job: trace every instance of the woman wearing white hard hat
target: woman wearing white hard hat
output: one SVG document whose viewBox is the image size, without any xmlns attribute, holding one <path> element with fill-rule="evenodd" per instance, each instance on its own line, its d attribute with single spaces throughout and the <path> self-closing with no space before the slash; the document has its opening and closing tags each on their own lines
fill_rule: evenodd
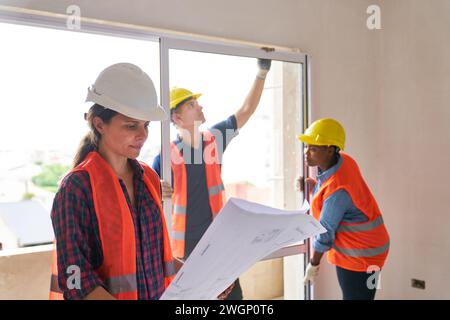
<svg viewBox="0 0 450 320">
<path fill-rule="evenodd" d="M 345 143 L 345 131 L 339 122 L 333 119 L 320 119 L 311 124 L 304 134 L 298 136 L 299 140 L 305 144 L 305 160 L 308 166 L 317 166 L 319 173 L 316 180 L 310 178 L 306 181 L 313 195 L 311 206 L 312 215 L 326 228 L 327 232 L 316 236 L 313 242 L 313 255 L 307 267 L 304 280 L 305 284 L 309 282 L 313 283 L 318 274 L 320 262 L 323 255 L 327 251 L 327 261 L 336 266 L 339 284 L 342 290 L 344 300 L 374 300 L 379 273 L 383 267 L 389 251 L 389 237 L 376 201 L 361 174 L 358 166 L 353 158 L 343 152 Z M 299 179 L 300 190 L 304 189 L 303 178 Z"/>
<path fill-rule="evenodd" d="M 92 87 L 88 89 L 87 101 L 95 103 L 84 116 L 91 130 L 82 141 L 74 160 L 74 168 L 65 176 L 55 197 L 51 215 L 56 239 L 56 247 L 52 272 L 50 299 L 159 299 L 173 278 L 179 265 L 175 266 L 161 203 L 160 181 L 158 175 L 147 165 L 136 160 L 148 136 L 149 121 L 160 121 L 166 118 L 164 110 L 159 106 L 155 89 L 151 78 L 137 66 L 127 63 L 119 63 L 111 66 L 102 71 Z"/>
</svg>

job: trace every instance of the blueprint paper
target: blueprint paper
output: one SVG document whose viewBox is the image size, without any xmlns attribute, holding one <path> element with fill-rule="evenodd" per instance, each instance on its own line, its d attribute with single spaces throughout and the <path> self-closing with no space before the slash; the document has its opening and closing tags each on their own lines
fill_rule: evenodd
<svg viewBox="0 0 450 320">
<path fill-rule="evenodd" d="M 290 211 L 282 210 L 236 198 L 230 198 L 226 204 L 210 226 L 172 282 L 160 299 L 167 300 L 173 299 L 182 300 L 190 299 L 195 300 L 207 300 L 214 299 L 237 279 L 244 272 L 257 262 L 275 251 L 327 231 L 316 219 L 306 214 L 309 209 L 309 204 L 305 201 L 301 209 L 297 211 Z"/>
</svg>

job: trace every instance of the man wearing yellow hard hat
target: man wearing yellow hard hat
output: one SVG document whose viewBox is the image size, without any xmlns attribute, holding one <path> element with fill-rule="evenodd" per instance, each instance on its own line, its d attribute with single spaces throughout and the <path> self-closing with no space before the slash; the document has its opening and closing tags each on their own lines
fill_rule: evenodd
<svg viewBox="0 0 450 320">
<path fill-rule="evenodd" d="M 320 262 L 323 255 L 327 251 L 327 259 L 329 263 L 336 265 L 337 276 L 343 295 L 343 300 L 374 300 L 379 274 L 387 257 L 389 249 L 389 236 L 384 224 L 381 212 L 354 159 L 343 152 L 345 144 L 345 131 L 339 122 L 333 119 L 321 119 L 312 123 L 304 134 L 298 136 L 299 140 L 305 144 L 305 160 L 308 166 L 318 166 L 317 180 L 309 178 L 307 182 L 313 195 L 311 206 L 312 215 L 327 229 L 326 233 L 316 236 L 313 242 L 313 255 L 307 267 L 304 279 L 305 285 L 309 280 L 312 284 L 318 274 Z M 303 178 L 300 178 L 300 189 L 304 190 Z"/>
<path fill-rule="evenodd" d="M 205 122 L 205 118 L 198 100 L 201 95 L 184 88 L 173 88 L 170 93 L 170 100 L 171 120 L 178 130 L 178 138 L 171 143 L 171 162 L 173 191 L 167 184 L 163 182 L 163 196 L 172 196 L 172 247 L 174 256 L 185 260 L 190 254 L 223 206 L 225 200 L 224 187 L 221 177 L 221 162 L 223 153 L 230 141 L 237 135 L 239 130 L 245 125 L 258 106 L 264 86 L 266 76 L 271 66 L 271 60 L 258 59 L 258 72 L 251 88 L 242 106 L 233 114 L 223 121 L 216 124 L 206 131 L 200 131 L 199 126 Z M 242 291 L 237 279 L 234 287 L 227 299 L 232 300 L 242 300 Z M 154 160 L 153 167 L 156 172 L 160 174 L 160 154 Z"/>
</svg>

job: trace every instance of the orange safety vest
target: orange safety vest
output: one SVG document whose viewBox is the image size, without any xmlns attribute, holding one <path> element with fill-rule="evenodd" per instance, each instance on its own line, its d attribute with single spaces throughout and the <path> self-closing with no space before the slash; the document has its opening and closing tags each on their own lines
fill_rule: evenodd
<svg viewBox="0 0 450 320">
<path fill-rule="evenodd" d="M 90 179 L 96 216 L 98 220 L 100 237 L 102 245 L 103 257 L 103 263 L 97 271 L 106 286 L 106 290 L 116 298 L 120 300 L 137 300 L 138 296 L 136 276 L 136 255 L 135 232 L 130 210 L 118 179 L 109 164 L 96 152 L 90 152 L 84 161 L 70 172 L 84 171 L 88 172 Z M 157 174 L 149 167 L 141 162 L 144 169 L 144 182 L 152 197 L 159 209 L 163 227 L 163 237 L 164 285 L 168 287 L 176 272 L 161 202 L 160 180 Z M 56 251 L 55 249 L 53 255 L 52 274 L 49 300 L 62 300 L 63 296 L 58 284 Z"/>
<path fill-rule="evenodd" d="M 174 192 L 172 196 L 173 209 L 172 218 L 172 246 L 174 256 L 178 258 L 184 258 L 185 245 L 187 198 L 187 183 L 185 163 L 182 155 L 179 149 L 175 143 L 171 143 L 171 166 L 173 174 L 173 186 Z M 221 168 L 218 156 L 217 144 L 214 135 L 208 131 L 202 132 L 205 142 L 205 147 L 203 152 L 203 156 L 205 164 L 206 179 L 209 196 L 209 203 L 211 208 L 213 220 L 223 207 L 225 200 L 224 186 L 221 177 Z"/>
<path fill-rule="evenodd" d="M 349 194 L 355 206 L 364 214 L 368 217 L 368 221 L 360 223 L 349 223 L 341 222 L 337 230 L 334 243 L 328 252 L 327 257 L 328 262 L 348 270 L 362 272 L 367 272 L 369 266 L 377 266 L 381 269 L 383 266 L 389 250 L 389 236 L 384 224 L 381 213 L 375 200 L 361 174 L 358 166 L 355 161 L 351 157 L 344 153 L 340 152 L 343 162 L 336 172 L 322 185 L 314 196 L 312 202 L 312 212 L 314 217 L 319 221 L 324 201 L 332 194 L 338 190 L 343 189 Z"/>
</svg>

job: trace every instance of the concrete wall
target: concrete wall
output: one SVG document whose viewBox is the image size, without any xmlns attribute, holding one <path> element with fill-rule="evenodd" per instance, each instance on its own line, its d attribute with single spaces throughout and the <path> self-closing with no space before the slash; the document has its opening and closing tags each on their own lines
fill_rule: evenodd
<svg viewBox="0 0 450 320">
<path fill-rule="evenodd" d="M 377 1 L 359 0 L 301 0 L 263 1 L 259 0 L 215 2 L 204 0 L 187 1 L 177 0 L 130 1 L 124 6 L 122 1 L 45 1 L 2 1 L 1 3 L 35 9 L 63 13 L 69 4 L 80 4 L 83 16 L 235 39 L 299 48 L 312 56 L 313 117 L 335 117 L 343 123 L 347 132 L 347 151 L 355 157 L 384 214 L 386 223 L 392 238 L 392 247 L 389 259 L 382 277 L 382 288 L 377 297 L 387 299 L 420 298 L 450 298 L 449 279 L 445 272 L 450 261 L 450 239 L 447 235 L 449 222 L 447 188 L 444 184 L 447 173 L 445 167 L 450 161 L 450 126 L 446 125 L 449 119 L 450 57 L 450 2 L 445 0 L 422 1 L 416 0 Z M 324 262 L 315 291 L 316 299 L 341 298 L 334 270 Z M 366 27 L 366 9 L 371 4 L 381 5 L 382 30 L 369 31 Z M 411 289 L 409 281 L 412 276 L 427 281 L 427 290 Z"/>
</svg>

